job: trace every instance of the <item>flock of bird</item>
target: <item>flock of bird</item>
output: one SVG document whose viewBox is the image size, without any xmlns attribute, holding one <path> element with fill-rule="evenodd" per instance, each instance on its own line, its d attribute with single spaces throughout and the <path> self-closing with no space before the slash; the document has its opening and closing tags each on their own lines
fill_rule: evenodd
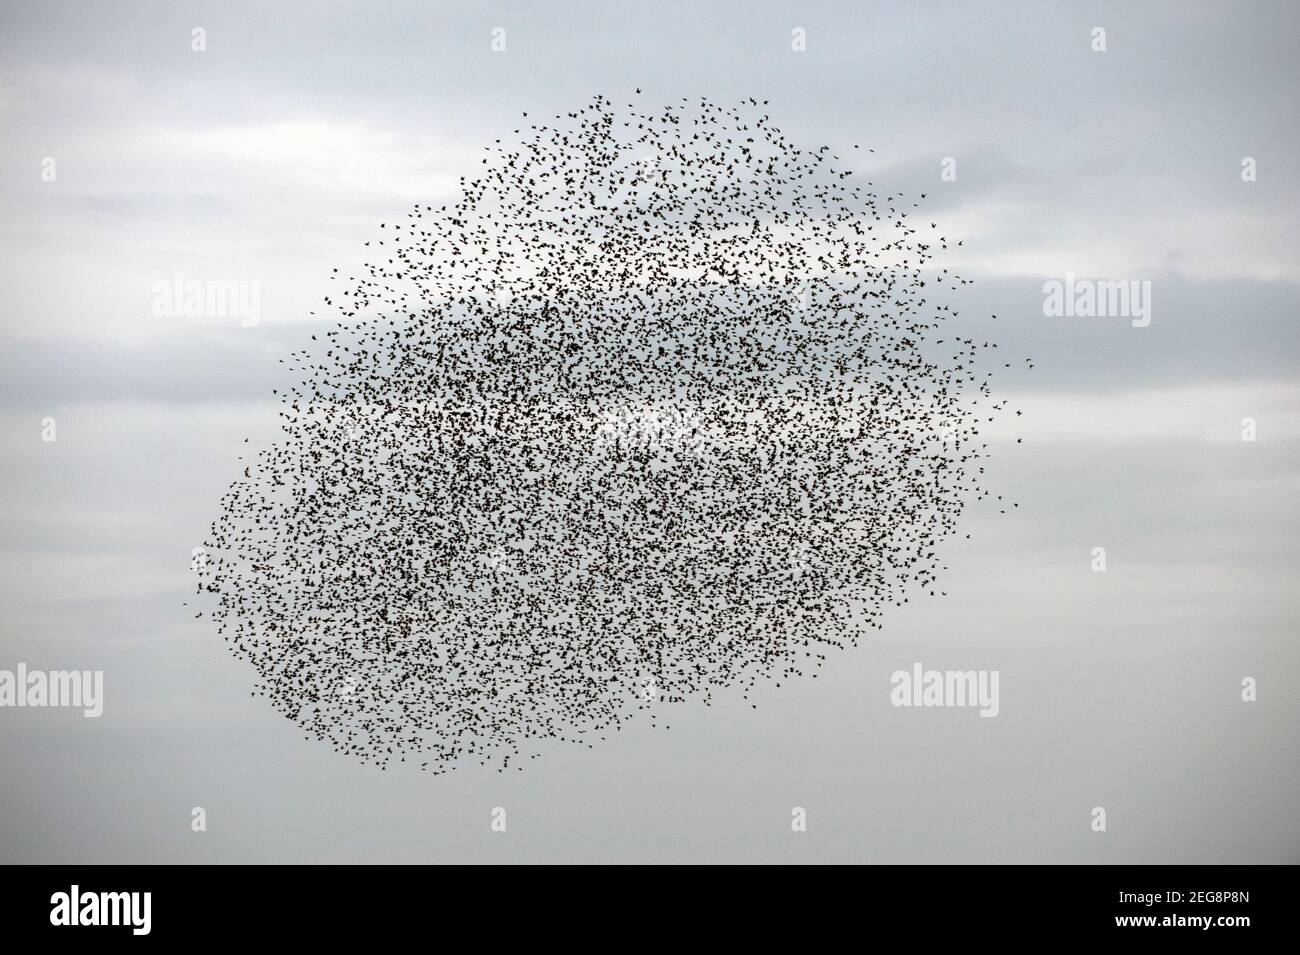
<svg viewBox="0 0 1300 955">
<path fill-rule="evenodd" d="M 981 342 L 953 330 L 957 312 L 926 297 L 966 282 L 928 262 L 949 244 L 901 195 L 878 195 L 825 147 L 805 151 L 783 136 L 755 99 L 727 108 L 700 99 L 644 111 L 597 96 L 585 107 L 543 122 L 530 119 L 487 149 L 480 175 L 462 180 L 462 198 L 446 206 L 417 205 L 402 222 L 382 224 L 369 263 L 326 300 L 340 320 L 289 359 L 299 383 L 282 392 L 282 437 L 261 451 L 223 497 L 197 583 L 226 642 L 259 673 L 258 692 L 312 736 L 379 767 L 407 760 L 436 773 L 467 763 L 520 769 L 547 738 L 592 745 L 640 713 L 653 721 L 666 701 L 750 694 L 758 681 L 801 678 L 914 594 L 937 592 L 941 548 L 968 502 L 983 497 L 981 425 L 995 410 Z"/>
</svg>

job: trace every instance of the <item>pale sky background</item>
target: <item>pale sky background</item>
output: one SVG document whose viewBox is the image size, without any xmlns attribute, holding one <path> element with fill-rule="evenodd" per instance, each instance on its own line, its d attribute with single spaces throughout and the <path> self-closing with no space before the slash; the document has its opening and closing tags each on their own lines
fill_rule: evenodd
<svg viewBox="0 0 1300 955">
<path fill-rule="evenodd" d="M 104 669 L 106 713 L 0 708 L 0 862 L 343 861 L 1300 862 L 1298 498 L 1300 494 L 1300 291 L 1296 103 L 1300 9 L 1295 3 L 948 3 L 925 0 L 795 3 L 70 3 L 5 1 L 0 26 L 0 667 Z M 1037 365 L 995 379 L 1025 415 L 995 443 L 990 482 L 1022 505 L 1012 516 L 977 507 L 965 519 L 974 539 L 950 541 L 946 600 L 913 600 L 857 649 L 833 658 L 817 680 L 761 690 L 758 704 L 674 705 L 670 731 L 641 725 L 591 750 L 553 747 L 523 773 L 378 771 L 339 756 L 248 695 L 254 675 L 191 610 L 189 562 L 247 445 L 275 437 L 279 358 L 325 325 L 307 315 L 329 291 L 329 271 L 361 260 L 364 241 L 414 203 L 451 200 L 485 144 L 516 127 L 519 115 L 568 111 L 600 92 L 622 102 L 638 86 L 643 101 L 769 99 L 772 121 L 801 144 L 876 149 L 859 170 L 885 189 L 926 192 L 925 213 L 965 246 L 943 263 L 977 280 L 959 301 L 971 324 Z M 937 669 L 999 669 L 1002 713 L 891 708 L 889 675 L 918 661 Z M 1152 324 L 1043 317 L 1042 282 L 1065 276 L 1152 281 Z M 260 281 L 262 324 L 153 316 L 151 287 L 179 272 L 192 279 Z M 1107 808 L 1108 832 L 1089 831 L 1091 807 Z M 790 832 L 791 807 L 807 809 L 808 832 Z M 507 808 L 508 832 L 489 830 L 492 807 Z M 1094 546 L 1107 547 L 1109 571 L 1089 570 Z M 207 809 L 208 832 L 190 832 L 193 806 Z M 1240 701 L 1245 676 L 1258 679 L 1258 702 Z M 940 182 L 942 158 L 957 159 L 957 181 Z M 790 50 L 792 28 L 807 29 L 807 52 Z M 1093 27 L 1107 29 L 1107 52 L 1091 52 Z M 1239 439 L 1245 416 L 1257 419 L 1258 441 Z M 207 52 L 190 51 L 193 27 L 206 29 Z M 43 417 L 57 419 L 57 442 L 41 441 Z M 508 31 L 504 54 L 489 49 L 496 26 Z M 1245 156 L 1257 160 L 1258 181 L 1241 180 Z M 42 181 L 43 158 L 56 159 L 57 180 Z"/>
</svg>

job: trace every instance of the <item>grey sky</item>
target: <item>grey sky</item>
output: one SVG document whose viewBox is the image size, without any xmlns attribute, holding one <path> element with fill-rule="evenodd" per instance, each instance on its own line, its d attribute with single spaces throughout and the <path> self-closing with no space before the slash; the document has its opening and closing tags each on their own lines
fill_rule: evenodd
<svg viewBox="0 0 1300 955">
<path fill-rule="evenodd" d="M 126 3 L 7 2 L 0 18 L 0 667 L 103 668 L 106 700 L 101 720 L 62 710 L 0 710 L 0 861 L 841 861 L 1300 862 L 1294 729 L 1298 724 L 1300 357 L 1294 46 L 1300 15 L 1294 3 L 869 3 Z M 767 99 L 772 120 L 801 144 L 875 148 L 858 171 L 884 189 L 928 194 L 920 211 L 965 245 L 944 263 L 977 282 L 953 301 L 1014 365 L 995 381 L 1025 411 L 1018 430 L 998 430 L 990 480 L 1021 507 L 1009 516 L 978 506 L 966 519 L 973 540 L 952 540 L 945 600 L 914 599 L 814 680 L 762 691 L 758 704 L 677 705 L 668 732 L 639 725 L 590 751 L 555 748 L 521 774 L 376 772 L 309 741 L 248 692 L 253 675 L 190 610 L 189 559 L 249 445 L 273 439 L 280 356 L 308 342 L 330 270 L 361 261 L 364 241 L 415 203 L 449 199 L 485 145 L 531 116 L 569 110 L 600 92 L 619 100 L 640 86 L 644 101 Z M 891 708 L 889 674 L 912 665 L 1001 670 L 1001 715 Z M 1152 281 L 1153 323 L 1044 317 L 1042 283 L 1065 276 Z M 191 280 L 260 282 L 261 323 L 154 316 L 151 287 L 179 272 Z M 808 808 L 808 832 L 790 832 L 790 807 Z M 508 808 L 509 832 L 489 831 L 492 807 Z M 1090 808 L 1107 808 L 1108 832 L 1089 831 Z M 208 832 L 190 832 L 191 807 L 207 809 Z M 1259 702 L 1240 701 L 1244 676 L 1259 680 Z M 1107 573 L 1088 568 L 1094 546 L 1107 547 Z M 1240 440 L 1242 417 L 1256 418 L 1258 441 Z M 792 28 L 807 29 L 807 52 L 791 51 Z M 1095 26 L 1107 29 L 1107 52 L 1089 49 Z M 492 28 L 506 28 L 506 52 L 490 51 Z M 1256 159 L 1258 181 L 1242 182 L 1242 157 Z M 40 440 L 44 417 L 57 419 L 57 442 Z M 190 51 L 195 26 L 206 29 L 207 52 Z M 957 180 L 940 181 L 943 158 L 956 159 Z"/>
</svg>

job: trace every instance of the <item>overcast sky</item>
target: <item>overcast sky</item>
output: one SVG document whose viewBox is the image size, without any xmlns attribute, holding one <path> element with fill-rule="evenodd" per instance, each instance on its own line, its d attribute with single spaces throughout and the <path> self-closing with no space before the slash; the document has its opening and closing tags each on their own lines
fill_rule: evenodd
<svg viewBox="0 0 1300 955">
<path fill-rule="evenodd" d="M 62 710 L 0 710 L 0 861 L 859 861 L 1300 862 L 1297 792 L 1300 381 L 1296 4 L 1272 3 L 663 2 L 637 5 L 549 0 L 524 3 L 5 3 L 0 20 L 0 665 L 105 670 L 105 714 L 96 721 Z M 438 778 L 355 766 L 248 696 L 254 676 L 182 602 L 193 586 L 188 564 L 248 446 L 275 437 L 279 358 L 309 338 L 331 269 L 357 262 L 377 227 L 419 203 L 452 200 L 486 144 L 515 128 L 520 114 L 567 112 L 600 92 L 619 100 L 639 86 L 643 101 L 767 99 L 773 122 L 802 145 L 871 146 L 857 172 L 887 189 L 926 194 L 924 213 L 965 244 L 943 263 L 977 280 L 960 299 L 970 325 L 1037 363 L 997 380 L 1025 415 L 996 437 L 989 479 L 1022 505 L 1011 517 L 977 507 L 965 519 L 973 540 L 950 541 L 946 600 L 913 600 L 857 649 L 831 660 L 819 680 L 763 691 L 758 704 L 676 705 L 670 731 L 637 726 L 591 751 L 557 748 L 512 778 L 466 770 Z M 1001 714 L 891 708 L 889 674 L 918 660 L 929 667 L 1000 670 Z M 1043 316 L 1043 282 L 1066 276 L 1152 282 L 1151 324 Z M 152 288 L 179 273 L 189 280 L 260 283 L 260 323 L 154 315 Z M 808 832 L 790 832 L 791 807 L 808 809 Z M 508 832 L 489 831 L 494 806 L 508 809 Z M 1107 808 L 1108 832 L 1089 830 L 1092 807 Z M 1258 679 L 1258 702 L 1241 701 L 1242 678 Z M 207 809 L 208 831 L 191 832 L 192 807 Z M 1107 573 L 1089 569 L 1095 546 L 1107 547 Z M 41 441 L 43 418 L 57 420 L 57 441 Z M 1257 441 L 1240 440 L 1244 417 L 1256 420 Z M 792 29 L 806 30 L 807 51 L 791 50 Z M 490 49 L 495 27 L 505 28 L 505 52 Z"/>
</svg>

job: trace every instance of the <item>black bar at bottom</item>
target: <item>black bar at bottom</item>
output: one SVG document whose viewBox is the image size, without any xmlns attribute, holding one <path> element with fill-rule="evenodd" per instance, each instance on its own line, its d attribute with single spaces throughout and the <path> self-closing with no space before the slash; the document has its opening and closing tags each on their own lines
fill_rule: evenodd
<svg viewBox="0 0 1300 955">
<path fill-rule="evenodd" d="M 537 942 L 565 937 L 620 945 L 637 937 L 649 945 L 663 944 L 695 924 L 707 936 L 763 938 L 767 931 L 845 928 L 884 940 L 897 930 L 921 945 L 952 938 L 977 943 L 1040 938 L 1105 937 L 1138 941 L 1212 941 L 1217 945 L 1291 935 L 1294 871 L 1286 866 L 1119 867 L 874 867 L 853 873 L 740 873 L 693 882 L 692 874 L 620 873 L 587 880 L 579 871 L 539 879 L 534 873 L 493 872 L 490 876 L 428 871 L 418 867 L 73 866 L 11 868 L 14 886 L 1 895 L 0 910 L 7 940 L 40 936 L 41 942 L 122 943 L 257 941 L 340 944 L 350 938 L 377 941 L 423 935 L 438 922 L 487 941 L 519 932 Z"/>
</svg>

